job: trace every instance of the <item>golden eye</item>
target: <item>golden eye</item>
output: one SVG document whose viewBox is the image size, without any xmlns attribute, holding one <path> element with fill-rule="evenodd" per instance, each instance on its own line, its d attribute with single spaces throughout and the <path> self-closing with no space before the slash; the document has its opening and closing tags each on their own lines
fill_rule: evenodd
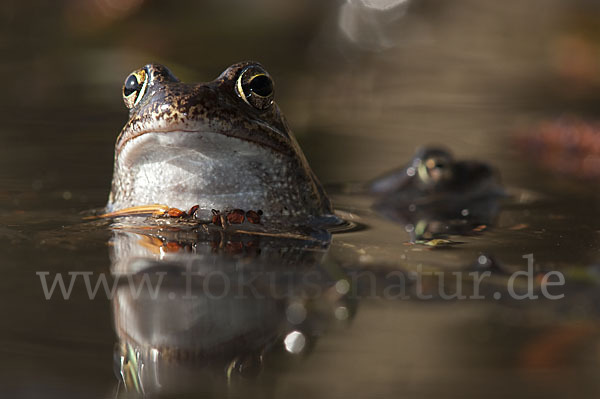
<svg viewBox="0 0 600 399">
<path fill-rule="evenodd" d="M 144 93 L 145 93 L 148 81 L 148 75 L 145 69 L 140 69 L 130 74 L 126 79 L 124 83 L 123 90 L 123 99 L 126 106 L 130 109 L 137 105 L 143 97 Z"/>
<path fill-rule="evenodd" d="M 421 162 L 418 167 L 418 174 L 421 180 L 426 183 L 436 183 L 446 179 L 450 178 L 451 174 L 451 170 L 449 167 L 449 160 L 445 158 L 433 156 Z"/>
<path fill-rule="evenodd" d="M 431 158 L 429 158 L 425 163 L 428 169 L 431 169 L 435 168 L 437 164 L 435 159 Z"/>
<path fill-rule="evenodd" d="M 249 66 L 240 73 L 236 83 L 236 91 L 239 97 L 243 99 L 248 104 L 260 110 L 264 110 L 268 108 L 273 104 L 274 90 L 274 85 L 272 80 L 268 74 L 263 69 L 256 66 Z"/>
</svg>

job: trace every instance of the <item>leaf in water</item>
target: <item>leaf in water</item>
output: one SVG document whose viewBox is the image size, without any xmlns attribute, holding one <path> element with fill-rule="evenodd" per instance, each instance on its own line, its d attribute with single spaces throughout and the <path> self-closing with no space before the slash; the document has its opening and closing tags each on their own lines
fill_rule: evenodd
<svg viewBox="0 0 600 399">
<path fill-rule="evenodd" d="M 459 244 L 459 242 L 454 241 L 446 239 L 433 239 L 431 240 L 427 240 L 419 241 L 415 242 L 417 243 L 432 247 L 445 247 Z"/>
</svg>

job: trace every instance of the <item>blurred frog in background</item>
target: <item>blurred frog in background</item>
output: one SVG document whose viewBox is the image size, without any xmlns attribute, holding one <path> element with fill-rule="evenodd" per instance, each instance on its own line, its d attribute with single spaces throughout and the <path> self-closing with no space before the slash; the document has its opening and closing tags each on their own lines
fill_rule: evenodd
<svg viewBox="0 0 600 399">
<path fill-rule="evenodd" d="M 448 149 L 429 146 L 418 149 L 412 160 L 405 166 L 391 171 L 369 182 L 367 186 L 368 193 L 377 196 L 373 207 L 378 213 L 391 220 L 403 224 L 411 234 L 413 240 L 430 239 L 449 234 L 467 234 L 484 230 L 493 223 L 499 211 L 499 200 L 506 195 L 501 185 L 499 174 L 494 168 L 485 163 L 472 160 L 456 160 Z"/>
</svg>

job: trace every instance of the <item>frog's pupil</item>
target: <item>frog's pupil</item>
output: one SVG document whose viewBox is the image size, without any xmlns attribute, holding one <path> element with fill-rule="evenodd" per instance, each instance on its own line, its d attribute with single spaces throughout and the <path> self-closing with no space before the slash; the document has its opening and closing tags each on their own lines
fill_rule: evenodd
<svg viewBox="0 0 600 399">
<path fill-rule="evenodd" d="M 264 75 L 259 75 L 252 79 L 249 83 L 249 87 L 250 91 L 262 97 L 266 97 L 272 94 L 273 89 L 273 85 L 271 79 Z"/>
<path fill-rule="evenodd" d="M 127 79 L 125 83 L 124 90 L 124 94 L 126 97 L 130 95 L 136 91 L 139 90 L 140 86 L 136 76 L 132 75 L 127 78 Z"/>
</svg>

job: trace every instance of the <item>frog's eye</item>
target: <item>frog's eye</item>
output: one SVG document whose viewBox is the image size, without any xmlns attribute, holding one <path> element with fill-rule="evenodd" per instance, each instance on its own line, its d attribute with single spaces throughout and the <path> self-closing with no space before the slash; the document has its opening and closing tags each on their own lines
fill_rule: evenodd
<svg viewBox="0 0 600 399">
<path fill-rule="evenodd" d="M 446 160 L 439 158 L 438 158 L 433 157 L 426 160 L 425 164 L 428 170 L 436 170 L 436 169 L 440 170 L 445 168 L 448 166 Z"/>
<path fill-rule="evenodd" d="M 272 80 L 266 72 L 260 68 L 251 66 L 241 72 L 237 80 L 235 89 L 239 97 L 243 99 L 248 104 L 260 110 L 264 110 L 270 107 L 273 103 L 274 91 L 274 85 Z"/>
<path fill-rule="evenodd" d="M 130 74 L 126 79 L 123 86 L 123 99 L 126 106 L 130 109 L 137 105 L 142 98 L 146 90 L 148 78 L 148 75 L 145 69 L 141 69 Z"/>
<path fill-rule="evenodd" d="M 449 178 L 451 173 L 449 160 L 441 157 L 430 157 L 421 162 L 418 167 L 418 174 L 420 178 L 423 182 L 430 183 L 436 183 Z"/>
</svg>

